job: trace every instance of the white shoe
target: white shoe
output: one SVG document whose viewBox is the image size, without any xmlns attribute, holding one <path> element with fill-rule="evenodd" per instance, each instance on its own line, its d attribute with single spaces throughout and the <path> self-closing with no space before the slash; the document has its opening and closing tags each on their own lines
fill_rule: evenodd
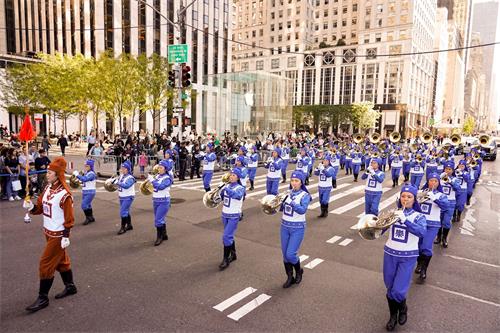
<svg viewBox="0 0 500 333">
<path fill-rule="evenodd" d="M 11 197 L 9 197 L 9 201 L 14 201 L 14 199 L 11 195 Z"/>
<path fill-rule="evenodd" d="M 15 198 L 15 200 L 19 200 L 18 201 L 22 199 L 20 197 L 16 195 Z"/>
</svg>

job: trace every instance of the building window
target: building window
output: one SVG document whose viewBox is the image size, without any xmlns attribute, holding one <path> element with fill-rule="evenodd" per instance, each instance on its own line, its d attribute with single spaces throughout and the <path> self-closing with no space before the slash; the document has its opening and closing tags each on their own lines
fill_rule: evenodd
<svg viewBox="0 0 500 333">
<path fill-rule="evenodd" d="M 161 21 L 160 14 L 157 12 L 160 12 L 160 0 L 154 0 L 153 4 L 155 9 L 153 12 L 154 23 L 153 27 L 154 45 L 154 52 L 159 55 L 161 51 L 161 47 L 160 46 L 161 42 L 160 37 L 160 31 Z M 183 32 L 181 32 L 182 36 L 185 38 L 186 34 L 184 30 Z"/>
<path fill-rule="evenodd" d="M 123 32 L 122 41 L 122 52 L 129 54 L 130 52 L 130 1 L 126 0 L 122 2 L 122 34 Z"/>
<path fill-rule="evenodd" d="M 356 76 L 355 75 L 355 66 L 341 66 L 340 85 L 340 95 L 341 97 L 340 104 L 350 104 L 354 101 Z"/>
<path fill-rule="evenodd" d="M 377 49 L 375 48 L 371 48 L 367 49 L 367 55 L 366 59 L 376 59 L 377 55 Z"/>
<path fill-rule="evenodd" d="M 259 60 L 257 61 L 256 62 L 256 70 L 263 70 L 264 68 L 264 62 L 263 60 Z"/>
<path fill-rule="evenodd" d="M 143 2 L 139 2 L 138 5 L 138 33 L 139 43 L 138 54 L 146 53 L 146 6 Z"/>
<path fill-rule="evenodd" d="M 105 1 L 104 10 L 104 25 L 105 33 L 104 31 L 105 43 L 105 48 L 108 49 L 113 49 L 113 37 L 114 33 L 113 24 L 113 0 L 107 0 Z"/>
<path fill-rule="evenodd" d="M 287 66 L 288 68 L 295 67 L 296 67 L 296 58 L 295 56 L 293 57 L 288 57 L 287 60 Z"/>
<path fill-rule="evenodd" d="M 334 103 L 333 98 L 334 94 L 333 94 L 335 83 L 334 84 L 335 78 L 335 67 L 321 68 L 321 79 L 320 94 L 320 98 L 321 104 L 329 105 Z"/>
<path fill-rule="evenodd" d="M 361 88 L 361 99 L 364 101 L 371 101 L 376 103 L 376 88 L 378 80 L 378 76 L 379 64 L 364 64 L 362 69 Z"/>
<path fill-rule="evenodd" d="M 15 21 L 14 0 L 6 0 L 5 7 L 6 30 L 7 48 L 7 53 L 16 53 L 16 40 L 15 36 L 16 32 L 15 27 Z M 39 45 L 42 46 L 42 44 Z M 41 26 L 41 21 L 40 24 Z"/>
<path fill-rule="evenodd" d="M 278 58 L 276 59 L 272 59 L 271 62 L 271 69 L 278 69 L 280 66 L 280 59 Z"/>
<path fill-rule="evenodd" d="M 315 82 L 315 69 L 307 69 L 303 71 L 303 86 L 302 93 L 303 91 L 302 100 L 302 104 L 305 105 L 310 105 L 313 103 L 314 97 L 313 95 Z"/>
<path fill-rule="evenodd" d="M 241 65 L 241 71 L 248 71 L 249 67 L 249 63 L 247 62 L 243 62 Z"/>
<path fill-rule="evenodd" d="M 401 99 L 401 95 L 403 79 L 403 62 L 401 61 L 399 62 L 387 63 L 384 83 L 384 98 L 383 103 L 389 104 L 400 103 Z"/>
</svg>

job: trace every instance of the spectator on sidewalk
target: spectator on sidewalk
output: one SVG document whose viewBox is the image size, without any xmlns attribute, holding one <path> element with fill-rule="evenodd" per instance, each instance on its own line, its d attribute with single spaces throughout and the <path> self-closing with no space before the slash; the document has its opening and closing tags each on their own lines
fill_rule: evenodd
<svg viewBox="0 0 500 333">
<path fill-rule="evenodd" d="M 88 156 L 91 150 L 94 146 L 96 144 L 97 140 L 95 133 L 96 132 L 92 129 L 90 132 L 90 133 L 87 138 L 88 148 L 86 155 L 87 156 Z"/>
<path fill-rule="evenodd" d="M 49 150 L 51 147 L 50 141 L 47 135 L 44 135 L 42 141 L 41 146 L 42 144 L 42 148 L 47 153 L 47 157 L 49 154 Z"/>
<path fill-rule="evenodd" d="M 57 145 L 60 146 L 62 156 L 65 156 L 65 150 L 68 145 L 68 141 L 63 132 L 62 132 L 59 138 L 58 137 Z"/>
<path fill-rule="evenodd" d="M 39 155 L 40 156 L 35 159 L 35 170 L 39 172 L 37 175 L 37 183 L 38 193 L 42 193 L 41 192 L 44 188 L 46 181 L 46 173 L 47 168 L 51 161 L 50 160 L 47 155 L 47 153 L 44 149 L 40 149 L 39 151 Z M 42 171 L 46 171 L 44 172 L 40 172 Z"/>
</svg>

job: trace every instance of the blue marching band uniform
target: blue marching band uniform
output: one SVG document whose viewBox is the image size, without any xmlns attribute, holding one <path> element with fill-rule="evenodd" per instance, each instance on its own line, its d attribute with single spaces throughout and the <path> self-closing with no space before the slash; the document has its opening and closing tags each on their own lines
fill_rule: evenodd
<svg viewBox="0 0 500 333">
<path fill-rule="evenodd" d="M 335 148 L 330 155 L 330 165 L 331 165 L 333 169 L 332 178 L 332 186 L 333 188 L 337 188 L 337 177 L 340 166 L 340 154 L 338 154 Z"/>
<path fill-rule="evenodd" d="M 173 163 L 168 160 L 159 161 L 160 171 L 156 176 L 149 175 L 148 179 L 153 187 L 153 192 L 152 196 L 154 216 L 154 222 L 157 232 L 157 238 L 153 246 L 157 246 L 161 244 L 163 240 L 168 240 L 168 237 L 166 227 L 166 216 L 170 207 L 170 187 L 173 183 L 173 177 L 170 175 L 173 168 Z"/>
<path fill-rule="evenodd" d="M 444 171 L 441 175 L 440 183 L 443 193 L 447 196 L 448 202 L 448 208 L 441 212 L 442 229 L 440 228 L 436 239 L 433 244 L 438 244 L 442 243 L 443 248 L 448 248 L 448 235 L 450 230 L 452 226 L 452 219 L 455 208 L 457 204 L 457 194 L 461 189 L 461 181 L 454 174 L 454 164 L 452 161 L 448 161 L 443 164 Z M 463 199 L 465 203 L 465 196 Z M 446 177 L 448 179 L 445 181 Z"/>
<path fill-rule="evenodd" d="M 281 177 L 282 160 L 279 156 L 281 155 L 281 149 L 277 147 L 273 150 L 272 155 L 264 165 L 266 169 L 268 169 L 266 181 L 266 186 L 267 194 L 271 194 L 276 195 L 278 194 L 279 181 Z"/>
<path fill-rule="evenodd" d="M 280 157 L 282 161 L 281 176 L 282 174 L 282 183 L 285 183 L 287 178 L 286 179 L 286 174 L 290 158 L 290 150 L 287 145 L 283 145 L 283 147 L 281 147 L 281 152 Z"/>
<path fill-rule="evenodd" d="M 259 155 L 255 146 L 252 146 L 249 152 L 247 152 L 247 164 L 248 176 L 250 184 L 250 186 L 249 190 L 254 190 L 254 182 L 258 165 L 259 157 Z"/>
<path fill-rule="evenodd" d="M 204 189 L 207 192 L 211 190 L 210 185 L 214 170 L 216 158 L 216 154 L 213 152 L 214 148 L 213 143 L 208 143 L 206 147 L 206 151 L 204 153 L 200 153 L 200 159 L 202 159 L 203 167 L 202 177 Z"/>
<path fill-rule="evenodd" d="M 118 236 L 126 232 L 126 231 L 133 230 L 133 227 L 131 222 L 130 209 L 135 197 L 135 190 L 134 185 L 136 181 L 132 173 L 132 168 L 131 163 L 127 160 L 121 164 L 120 176 L 114 180 L 114 184 L 116 184 L 118 188 L 119 201 L 120 205 L 121 228 L 118 232 Z"/>
<path fill-rule="evenodd" d="M 332 178 L 335 172 L 334 168 L 330 164 L 332 156 L 328 155 L 324 158 L 323 162 L 318 165 L 314 172 L 315 175 L 318 176 L 318 188 L 320 205 L 321 209 L 321 214 L 317 217 L 324 218 L 328 216 L 328 210 L 330 199 L 330 194 L 332 190 Z"/>
<path fill-rule="evenodd" d="M 411 159 L 410 164 L 410 183 L 414 186 L 418 188 L 420 187 L 420 184 L 423 177 L 424 176 L 425 162 L 420 153 L 418 153 L 415 157 Z M 419 162 L 417 157 L 421 157 L 422 160 Z"/>
<path fill-rule="evenodd" d="M 385 173 L 381 171 L 377 168 L 381 163 L 381 158 L 371 158 L 370 166 L 362 176 L 362 180 L 366 179 L 365 196 L 365 214 L 369 214 L 378 215 L 379 211 L 379 205 L 383 191 L 382 188 L 382 184 L 385 178 Z"/>
<path fill-rule="evenodd" d="M 95 222 L 95 219 L 93 215 L 92 202 L 96 194 L 96 181 L 97 177 L 94 171 L 94 160 L 86 160 L 85 165 L 85 170 L 82 176 L 76 170 L 74 174 L 81 183 L 82 185 L 82 200 L 81 207 L 86 217 L 85 222 L 84 220 L 83 225 L 87 225 L 90 223 Z"/>
<path fill-rule="evenodd" d="M 291 162 L 296 164 L 296 166 L 295 170 L 299 170 L 303 172 L 304 173 L 306 177 L 305 181 L 305 185 L 309 185 L 309 167 L 311 163 L 310 157 L 308 156 L 306 148 L 302 148 L 299 155 L 298 155 L 296 159 Z"/>
<path fill-rule="evenodd" d="M 395 187 L 399 185 L 399 180 L 402 168 L 403 168 L 403 157 L 399 152 L 397 149 L 394 153 L 389 156 L 389 161 L 391 172 L 391 176 L 393 183 L 392 187 Z"/>
</svg>

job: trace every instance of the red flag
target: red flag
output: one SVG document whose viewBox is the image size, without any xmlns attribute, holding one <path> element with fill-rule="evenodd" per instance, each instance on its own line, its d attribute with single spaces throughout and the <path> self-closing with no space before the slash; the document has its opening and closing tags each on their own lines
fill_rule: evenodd
<svg viewBox="0 0 500 333">
<path fill-rule="evenodd" d="M 30 116 L 27 113 L 26 115 L 20 130 L 19 137 L 21 141 L 31 141 L 36 137 L 36 133 L 31 122 Z"/>
</svg>

